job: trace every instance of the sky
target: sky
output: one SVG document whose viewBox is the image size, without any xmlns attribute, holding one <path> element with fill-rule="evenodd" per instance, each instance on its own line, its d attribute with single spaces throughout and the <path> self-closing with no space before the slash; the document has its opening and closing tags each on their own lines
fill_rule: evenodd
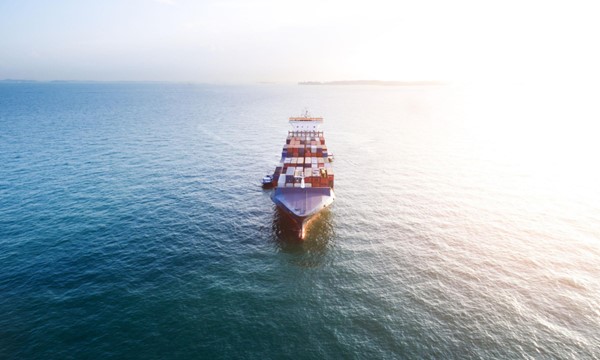
<svg viewBox="0 0 600 360">
<path fill-rule="evenodd" d="M 53 0 L 0 0 L 0 79 L 135 81 L 174 81 L 220 83 L 285 82 L 371 79 L 396 80 L 486 81 L 491 80 L 566 81 L 600 81 L 598 36 L 600 28 L 593 2 L 561 1 L 430 1 L 426 1 L 257 0 L 192 1 L 188 0 Z"/>
</svg>

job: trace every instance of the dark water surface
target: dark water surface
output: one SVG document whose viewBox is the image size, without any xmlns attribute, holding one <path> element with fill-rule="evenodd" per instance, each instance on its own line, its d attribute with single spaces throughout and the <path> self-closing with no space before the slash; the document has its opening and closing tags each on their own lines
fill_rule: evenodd
<svg viewBox="0 0 600 360">
<path fill-rule="evenodd" d="M 573 118 L 540 124 L 532 111 L 520 118 L 496 108 L 478 109 L 461 90 L 451 87 L 219 86 L 143 84 L 1 84 L 0 89 L 0 359 L 126 358 L 131 359 L 176 358 L 600 358 L 600 204 L 597 141 L 587 141 L 585 123 L 573 124 Z M 294 240 L 258 180 L 276 165 L 288 128 L 287 117 L 299 114 L 305 106 L 324 118 L 327 143 L 336 156 L 336 203 L 315 223 L 305 243 Z"/>
</svg>

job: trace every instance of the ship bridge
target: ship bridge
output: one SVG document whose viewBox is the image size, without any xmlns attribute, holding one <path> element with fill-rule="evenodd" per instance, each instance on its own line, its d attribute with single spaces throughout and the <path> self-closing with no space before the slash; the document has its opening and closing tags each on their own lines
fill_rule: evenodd
<svg viewBox="0 0 600 360">
<path fill-rule="evenodd" d="M 293 131 L 297 132 L 301 131 L 308 132 L 315 132 L 319 131 L 320 125 L 324 124 L 323 123 L 323 117 L 310 117 L 307 111 L 302 116 L 298 117 L 289 117 L 289 123 L 293 126 Z"/>
</svg>

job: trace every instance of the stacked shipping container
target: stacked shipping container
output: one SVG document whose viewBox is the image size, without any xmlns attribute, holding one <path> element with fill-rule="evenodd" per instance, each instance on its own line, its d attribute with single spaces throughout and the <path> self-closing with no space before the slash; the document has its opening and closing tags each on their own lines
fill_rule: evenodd
<svg viewBox="0 0 600 360">
<path fill-rule="evenodd" d="M 299 187 L 301 182 L 302 177 L 304 177 L 305 187 L 334 187 L 334 173 L 333 168 L 328 161 L 328 151 L 322 131 L 290 131 L 287 136 L 286 143 L 283 147 L 282 153 L 281 164 L 276 167 L 274 175 L 274 184 L 279 187 L 283 186 L 288 187 Z M 279 179 L 285 176 L 285 181 Z"/>
</svg>

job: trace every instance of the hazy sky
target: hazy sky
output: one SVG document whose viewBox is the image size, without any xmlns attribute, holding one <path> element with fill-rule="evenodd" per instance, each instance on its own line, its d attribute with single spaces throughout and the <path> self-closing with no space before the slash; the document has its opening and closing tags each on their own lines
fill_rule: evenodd
<svg viewBox="0 0 600 360">
<path fill-rule="evenodd" d="M 73 0 L 36 1 L 32 0 L 0 0 L 0 78 L 88 80 L 157 80 L 242 83 L 260 81 L 292 82 L 306 80 L 373 79 L 390 80 L 423 80 L 542 79 L 546 78 L 600 80 L 600 63 L 599 46 L 600 22 L 592 2 L 556 1 L 382 1 L 300 0 L 292 1 L 260 0 L 256 1 L 122 0 L 83 1 Z"/>
</svg>

